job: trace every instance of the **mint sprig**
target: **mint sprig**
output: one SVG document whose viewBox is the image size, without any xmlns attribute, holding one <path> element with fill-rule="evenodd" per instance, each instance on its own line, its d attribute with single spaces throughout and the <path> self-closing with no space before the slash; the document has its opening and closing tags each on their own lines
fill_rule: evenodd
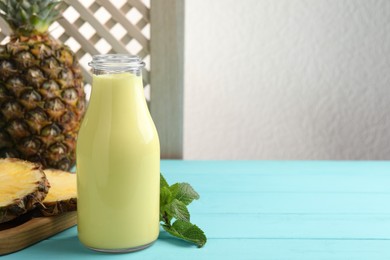
<svg viewBox="0 0 390 260">
<path fill-rule="evenodd" d="M 200 228 L 193 224 L 189 222 L 181 220 L 176 220 L 173 224 L 172 226 L 167 226 L 163 224 L 162 227 L 163 225 L 164 230 L 174 236 L 193 243 L 197 245 L 199 247 L 201 247 L 206 243 L 207 239 L 204 233 Z"/>
<path fill-rule="evenodd" d="M 193 200 L 199 199 L 199 194 L 194 190 L 190 184 L 186 183 L 176 183 L 172 185 L 169 185 L 161 173 L 160 176 L 160 221 L 164 230 L 170 234 L 176 237 L 195 244 L 199 247 L 201 247 L 208 241 L 203 231 L 197 226 L 190 222 L 190 214 L 187 207 Z M 172 225 L 172 220 L 174 220 Z"/>
</svg>

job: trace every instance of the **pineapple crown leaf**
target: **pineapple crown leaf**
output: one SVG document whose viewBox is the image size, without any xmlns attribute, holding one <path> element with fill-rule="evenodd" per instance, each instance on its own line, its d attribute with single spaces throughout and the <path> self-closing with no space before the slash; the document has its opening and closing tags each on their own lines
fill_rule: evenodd
<svg viewBox="0 0 390 260">
<path fill-rule="evenodd" d="M 50 25 L 54 20 L 58 18 L 60 11 L 59 4 L 63 1 L 59 0 L 0 0 L 0 15 L 9 25 L 16 35 L 23 35 L 42 34 L 46 33 Z"/>
</svg>

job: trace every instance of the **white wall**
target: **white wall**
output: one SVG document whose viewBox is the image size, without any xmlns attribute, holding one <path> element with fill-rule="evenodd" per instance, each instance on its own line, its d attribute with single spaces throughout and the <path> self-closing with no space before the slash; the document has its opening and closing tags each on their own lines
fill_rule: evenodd
<svg viewBox="0 0 390 260">
<path fill-rule="evenodd" d="M 232 0 L 186 0 L 185 102 L 184 159 L 390 159 L 390 1 L 386 0 Z"/>
</svg>

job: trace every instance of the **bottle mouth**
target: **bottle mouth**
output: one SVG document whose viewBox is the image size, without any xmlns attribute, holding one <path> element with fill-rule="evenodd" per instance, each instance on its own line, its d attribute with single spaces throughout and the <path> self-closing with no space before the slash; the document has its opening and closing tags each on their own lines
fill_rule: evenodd
<svg viewBox="0 0 390 260">
<path fill-rule="evenodd" d="M 146 65 L 139 56 L 127 54 L 102 54 L 98 55 L 94 55 L 92 61 L 87 64 L 96 70 L 101 70 L 113 72 L 133 71 L 142 69 Z"/>
</svg>

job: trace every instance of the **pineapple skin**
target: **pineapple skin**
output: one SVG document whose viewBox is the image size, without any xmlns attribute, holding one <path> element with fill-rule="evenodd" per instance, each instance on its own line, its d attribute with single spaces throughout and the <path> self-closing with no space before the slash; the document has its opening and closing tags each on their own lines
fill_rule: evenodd
<svg viewBox="0 0 390 260">
<path fill-rule="evenodd" d="M 75 165 L 76 158 L 75 153 L 77 135 L 86 107 L 86 101 L 81 70 L 75 55 L 68 47 L 60 43 L 48 34 L 26 36 L 16 35 L 12 36 L 7 44 L 0 46 L 0 158 L 13 157 L 40 163 L 46 168 L 53 168 L 68 171 Z"/>
<path fill-rule="evenodd" d="M 8 164 L 10 168 L 14 164 L 26 164 L 29 168 L 30 171 L 39 171 L 41 174 L 41 178 L 35 183 L 35 187 L 34 191 L 20 198 L 16 198 L 11 204 L 1 207 L 0 208 L 0 223 L 6 222 L 11 220 L 35 208 L 37 204 L 40 204 L 44 199 L 49 191 L 50 185 L 40 165 L 34 163 L 28 162 L 13 158 L 8 158 L 6 159 L 0 159 L 0 164 Z M 1 174 L 5 173 L 0 173 Z"/>
<path fill-rule="evenodd" d="M 43 216 L 55 216 L 66 212 L 75 211 L 77 210 L 77 198 L 69 198 L 71 199 L 54 202 L 47 202 L 40 206 L 40 211 Z"/>
</svg>

